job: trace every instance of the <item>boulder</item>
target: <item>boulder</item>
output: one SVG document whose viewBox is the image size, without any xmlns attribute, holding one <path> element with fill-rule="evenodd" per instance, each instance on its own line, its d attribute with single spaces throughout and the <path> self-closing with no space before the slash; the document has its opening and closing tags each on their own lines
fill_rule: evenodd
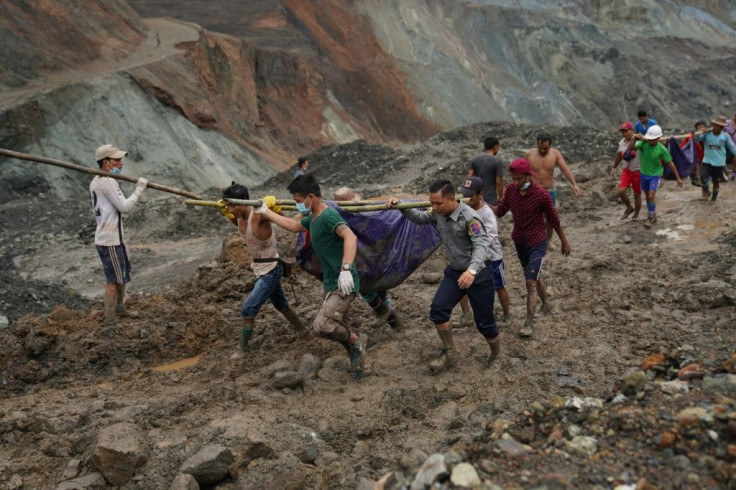
<svg viewBox="0 0 736 490">
<path fill-rule="evenodd" d="M 84 476 L 61 482 L 55 488 L 55 490 L 102 490 L 108 488 L 108 484 L 102 474 L 98 472 L 95 472 Z"/>
<path fill-rule="evenodd" d="M 303 386 L 304 378 L 300 376 L 298 372 L 292 371 L 281 371 L 274 374 L 272 382 L 272 386 L 278 389 L 288 388 L 291 389 L 295 389 Z"/>
<path fill-rule="evenodd" d="M 527 454 L 527 451 L 524 445 L 512 439 L 500 439 L 495 442 L 495 446 L 501 451 L 507 455 L 514 457 L 523 456 Z"/>
<path fill-rule="evenodd" d="M 101 430 L 92 457 L 93 464 L 110 484 L 116 486 L 121 486 L 131 480 L 135 474 L 136 469 L 146 461 L 146 454 L 145 435 L 136 425 L 129 423 L 119 423 L 107 427 Z"/>
<path fill-rule="evenodd" d="M 423 490 L 428 487 L 429 487 L 439 478 L 448 474 L 448 469 L 442 454 L 433 454 L 428 458 L 420 468 L 415 477 L 410 488 L 412 490 Z"/>
<path fill-rule="evenodd" d="M 473 488 L 479 486 L 481 483 L 480 477 L 472 464 L 463 462 L 463 463 L 458 464 L 453 468 L 450 479 L 453 484 L 457 487 Z"/>
<path fill-rule="evenodd" d="M 230 449 L 222 445 L 208 445 L 184 462 L 180 469 L 181 473 L 186 473 L 191 475 L 196 479 L 199 484 L 210 485 L 217 483 L 226 477 L 234 458 Z"/>
<path fill-rule="evenodd" d="M 571 453 L 584 457 L 590 458 L 597 452 L 597 442 L 595 438 L 588 436 L 576 436 L 571 440 L 566 442 L 566 450 Z"/>
<path fill-rule="evenodd" d="M 305 354 L 302 358 L 299 368 L 299 374 L 302 378 L 307 379 L 312 379 L 316 378 L 319 371 L 323 363 L 316 357 L 311 354 Z"/>
<path fill-rule="evenodd" d="M 199 484 L 195 478 L 190 474 L 185 473 L 181 473 L 176 476 L 171 485 L 169 490 L 199 490 L 200 488 Z"/>
</svg>

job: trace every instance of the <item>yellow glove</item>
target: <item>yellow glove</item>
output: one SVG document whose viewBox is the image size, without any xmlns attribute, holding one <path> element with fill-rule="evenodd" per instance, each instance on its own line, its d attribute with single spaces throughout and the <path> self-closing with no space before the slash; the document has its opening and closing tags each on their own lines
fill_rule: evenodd
<svg viewBox="0 0 736 490">
<path fill-rule="evenodd" d="M 276 203 L 276 198 L 273 196 L 265 196 L 263 199 L 264 203 L 265 202 L 269 209 L 273 210 L 274 212 L 279 213 L 281 212 L 281 206 L 277 206 Z"/>
<path fill-rule="evenodd" d="M 219 208 L 222 215 L 231 220 L 235 219 L 235 216 L 227 209 L 227 205 L 225 201 L 221 199 L 217 203 L 217 207 Z"/>
</svg>

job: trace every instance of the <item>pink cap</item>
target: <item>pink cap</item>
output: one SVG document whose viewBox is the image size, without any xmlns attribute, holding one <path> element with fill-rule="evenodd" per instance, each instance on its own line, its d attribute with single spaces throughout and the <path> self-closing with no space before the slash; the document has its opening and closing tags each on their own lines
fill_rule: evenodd
<svg viewBox="0 0 736 490">
<path fill-rule="evenodd" d="M 627 121 L 623 123 L 622 123 L 619 129 L 622 130 L 633 130 L 634 128 L 632 123 Z"/>
<path fill-rule="evenodd" d="M 524 158 L 519 158 L 515 160 L 510 164 L 510 173 L 522 173 L 529 174 L 533 176 L 537 174 L 532 170 L 530 162 Z"/>
</svg>

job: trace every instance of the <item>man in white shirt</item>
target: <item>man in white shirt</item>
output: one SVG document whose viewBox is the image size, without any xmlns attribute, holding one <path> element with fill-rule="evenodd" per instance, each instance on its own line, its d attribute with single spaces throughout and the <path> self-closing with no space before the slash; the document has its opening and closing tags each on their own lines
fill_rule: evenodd
<svg viewBox="0 0 736 490">
<path fill-rule="evenodd" d="M 137 317 L 137 312 L 129 312 L 124 306 L 125 286 L 130 280 L 130 264 L 124 244 L 121 213 L 130 211 L 138 201 L 148 182 L 146 178 L 139 178 L 136 184 L 134 193 L 126 199 L 114 178 L 102 176 L 95 176 L 90 185 L 90 192 L 96 223 L 95 244 L 104 268 L 107 282 L 104 299 L 104 316 L 103 327 L 112 327 L 116 325 L 118 317 Z M 113 173 L 120 173 L 123 166 L 122 159 L 128 153 L 108 144 L 96 149 L 95 158 L 101 170 Z"/>
</svg>

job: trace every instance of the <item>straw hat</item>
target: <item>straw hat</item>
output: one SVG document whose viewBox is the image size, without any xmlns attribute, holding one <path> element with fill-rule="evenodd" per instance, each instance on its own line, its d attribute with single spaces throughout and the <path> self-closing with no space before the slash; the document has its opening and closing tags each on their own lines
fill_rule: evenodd
<svg viewBox="0 0 736 490">
<path fill-rule="evenodd" d="M 728 124 L 726 116 L 722 115 L 720 115 L 711 120 L 712 125 L 717 125 L 723 127 L 727 126 Z"/>
</svg>

